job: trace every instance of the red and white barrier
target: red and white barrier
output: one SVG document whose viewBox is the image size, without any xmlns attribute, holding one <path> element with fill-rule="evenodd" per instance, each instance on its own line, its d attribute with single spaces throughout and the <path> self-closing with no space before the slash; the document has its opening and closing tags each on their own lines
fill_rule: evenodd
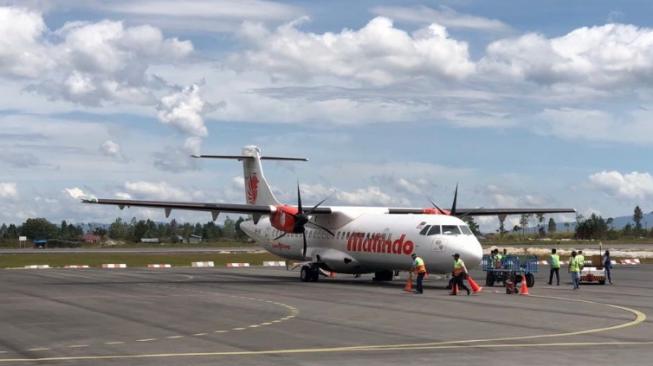
<svg viewBox="0 0 653 366">
<path fill-rule="evenodd" d="M 127 265 L 125 264 L 102 264 L 102 268 L 107 269 L 114 269 L 123 268 L 127 268 Z"/>
<path fill-rule="evenodd" d="M 47 269 L 51 267 L 48 265 L 27 265 L 23 268 L 28 269 Z"/>
<path fill-rule="evenodd" d="M 67 269 L 87 269 L 91 267 L 88 265 L 65 265 L 64 268 Z"/>
<path fill-rule="evenodd" d="M 147 267 L 150 268 L 170 268 L 173 267 L 169 264 L 148 264 Z"/>
<path fill-rule="evenodd" d="M 192 262 L 192 267 L 214 267 L 214 262 L 212 261 L 206 261 L 202 262 Z"/>
<path fill-rule="evenodd" d="M 263 261 L 263 266 L 269 267 L 273 267 L 286 266 L 286 262 L 284 261 Z"/>
<path fill-rule="evenodd" d="M 229 268 L 247 267 L 251 266 L 250 265 L 249 263 L 228 263 L 225 265 Z"/>
</svg>

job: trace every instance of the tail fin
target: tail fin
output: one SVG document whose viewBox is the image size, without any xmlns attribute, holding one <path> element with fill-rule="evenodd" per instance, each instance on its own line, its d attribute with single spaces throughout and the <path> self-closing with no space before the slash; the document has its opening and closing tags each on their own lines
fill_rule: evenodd
<svg viewBox="0 0 653 366">
<path fill-rule="evenodd" d="M 263 173 L 261 162 L 260 149 L 255 146 L 247 146 L 242 149 L 242 156 L 252 157 L 248 159 L 243 159 L 244 180 L 245 188 L 246 202 L 249 204 L 279 205 L 280 204 L 274 195 Z"/>
<path fill-rule="evenodd" d="M 305 161 L 308 159 L 302 158 L 274 157 L 260 156 L 260 149 L 256 146 L 245 146 L 242 150 L 242 155 L 238 156 L 216 155 L 205 155 L 193 156 L 197 158 L 210 158 L 233 159 L 242 160 L 243 165 L 246 203 L 254 205 L 281 205 L 274 195 L 263 173 L 261 160 Z"/>
</svg>

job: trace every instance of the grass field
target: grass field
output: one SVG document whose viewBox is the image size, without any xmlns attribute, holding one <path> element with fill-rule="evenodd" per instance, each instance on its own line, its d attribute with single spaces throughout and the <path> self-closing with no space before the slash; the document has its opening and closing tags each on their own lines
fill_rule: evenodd
<svg viewBox="0 0 653 366">
<path fill-rule="evenodd" d="M 99 267 L 103 264 L 113 263 L 118 264 L 124 263 L 129 267 L 145 267 L 149 264 L 170 264 L 174 266 L 191 266 L 191 262 L 202 261 L 213 261 L 216 266 L 223 266 L 227 263 L 238 262 L 246 262 L 252 265 L 259 265 L 264 261 L 277 261 L 282 259 L 274 255 L 266 253 L 221 254 L 213 253 L 179 253 L 161 254 L 139 253 L 78 253 L 70 254 L 37 253 L 33 254 L 0 254 L 0 268 L 12 268 L 23 267 L 27 265 L 35 265 L 46 264 L 52 267 L 62 267 L 66 265 L 88 265 L 92 267 Z"/>
</svg>

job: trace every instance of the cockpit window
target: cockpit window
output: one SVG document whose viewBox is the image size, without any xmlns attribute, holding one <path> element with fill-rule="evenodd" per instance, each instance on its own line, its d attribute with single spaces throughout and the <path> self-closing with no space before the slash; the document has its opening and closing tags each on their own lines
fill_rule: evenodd
<svg viewBox="0 0 653 366">
<path fill-rule="evenodd" d="M 443 225 L 442 227 L 442 231 L 444 235 L 460 235 L 461 233 L 459 228 L 457 227 L 459 226 L 451 225 Z"/>
<path fill-rule="evenodd" d="M 420 235 L 426 235 L 426 234 L 428 231 L 430 227 L 430 225 L 425 226 L 420 232 Z"/>
<path fill-rule="evenodd" d="M 460 226 L 461 231 L 466 235 L 473 235 L 473 233 L 469 227 L 467 226 Z"/>
<path fill-rule="evenodd" d="M 437 235 L 441 234 L 440 226 L 438 225 L 433 225 L 429 230 L 427 235 L 431 236 L 432 235 Z"/>
</svg>

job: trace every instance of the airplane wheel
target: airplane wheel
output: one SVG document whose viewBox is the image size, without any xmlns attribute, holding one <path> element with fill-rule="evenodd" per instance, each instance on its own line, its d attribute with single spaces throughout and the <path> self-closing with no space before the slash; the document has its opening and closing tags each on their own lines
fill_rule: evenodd
<svg viewBox="0 0 653 366">
<path fill-rule="evenodd" d="M 535 279 L 533 274 L 532 273 L 528 273 L 527 275 L 526 273 L 526 283 L 528 287 L 533 287 L 535 282 Z"/>
<path fill-rule="evenodd" d="M 300 273 L 300 280 L 303 282 L 307 282 L 311 281 L 311 280 L 312 274 L 311 276 L 312 271 L 311 271 L 310 267 L 306 266 L 302 266 Z"/>
<path fill-rule="evenodd" d="M 310 281 L 312 282 L 316 282 L 319 280 L 319 276 L 320 272 L 319 271 L 319 267 L 315 266 L 310 269 Z"/>
</svg>

